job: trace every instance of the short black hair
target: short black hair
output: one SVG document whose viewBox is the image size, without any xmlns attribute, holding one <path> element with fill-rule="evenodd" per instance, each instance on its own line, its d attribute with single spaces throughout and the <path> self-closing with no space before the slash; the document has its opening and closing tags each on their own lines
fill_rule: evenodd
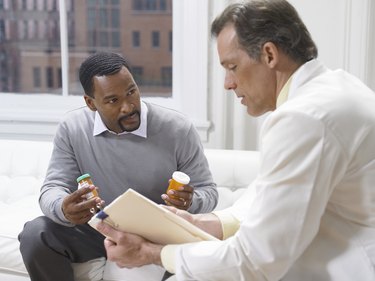
<svg viewBox="0 0 375 281">
<path fill-rule="evenodd" d="M 131 74 L 131 69 L 129 64 L 126 59 L 122 56 L 118 54 L 109 52 L 98 52 L 85 59 L 80 67 L 79 72 L 79 78 L 82 86 L 86 95 L 94 98 L 94 91 L 93 76 L 99 76 L 110 75 L 118 73 L 122 68 L 122 67 L 126 67 Z"/>
</svg>

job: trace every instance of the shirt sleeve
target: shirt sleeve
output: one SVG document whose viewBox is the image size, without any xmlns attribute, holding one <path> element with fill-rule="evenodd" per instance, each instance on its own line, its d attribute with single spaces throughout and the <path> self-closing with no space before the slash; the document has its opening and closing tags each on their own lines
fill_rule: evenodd
<svg viewBox="0 0 375 281">
<path fill-rule="evenodd" d="M 163 266 L 167 271 L 171 273 L 175 273 L 175 253 L 178 246 L 179 245 L 167 245 L 163 247 L 161 253 L 161 261 Z"/>
<path fill-rule="evenodd" d="M 238 229 L 240 224 L 238 219 L 237 219 L 229 212 L 225 210 L 222 210 L 213 212 L 219 219 L 221 223 L 223 231 L 223 240 L 233 235 Z M 170 273 L 175 273 L 175 255 L 178 245 L 167 245 L 162 248 L 161 254 L 161 259 L 163 267 Z"/>
<path fill-rule="evenodd" d="M 233 214 L 239 214 L 241 225 L 235 235 L 223 241 L 208 241 L 181 245 L 175 249 L 175 272 L 178 280 L 280 280 L 295 261 L 309 245 L 318 231 L 321 217 L 326 207 L 333 188 L 344 172 L 346 164 L 346 159 L 339 142 L 332 132 L 318 119 L 299 112 L 289 112 L 270 115 L 263 127 L 261 135 L 260 159 L 261 163 L 259 175 L 251 187 L 253 196 L 245 197 L 248 201 L 248 207 L 244 199 L 229 211 Z M 245 216 L 240 214 L 246 212 Z"/>
<path fill-rule="evenodd" d="M 213 214 L 215 214 L 219 219 L 221 223 L 223 234 L 223 240 L 227 239 L 227 238 L 232 236 L 236 233 L 240 226 L 240 222 L 234 215 L 229 212 L 225 210 L 221 210 L 219 211 L 214 211 Z"/>
</svg>

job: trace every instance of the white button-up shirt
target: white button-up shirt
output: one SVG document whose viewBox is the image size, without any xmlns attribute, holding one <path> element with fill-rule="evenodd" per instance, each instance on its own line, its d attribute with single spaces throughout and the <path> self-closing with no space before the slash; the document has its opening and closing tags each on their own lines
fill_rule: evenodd
<svg viewBox="0 0 375 281">
<path fill-rule="evenodd" d="M 241 222 L 240 227 L 233 237 L 217 242 L 204 242 L 181 245 L 173 249 L 174 263 L 169 269 L 176 272 L 176 280 L 230 280 L 341 281 L 375 281 L 375 94 L 357 79 L 341 70 L 329 71 L 316 59 L 300 67 L 292 78 L 287 101 L 268 116 L 262 127 L 260 151 L 261 155 L 260 171 L 258 176 L 241 199 L 223 212 Z"/>
</svg>

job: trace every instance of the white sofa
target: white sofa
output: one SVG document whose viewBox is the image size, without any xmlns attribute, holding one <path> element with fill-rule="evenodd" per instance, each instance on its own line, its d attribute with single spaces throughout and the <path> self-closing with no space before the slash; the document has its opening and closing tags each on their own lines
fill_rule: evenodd
<svg viewBox="0 0 375 281">
<path fill-rule="evenodd" d="M 47 142 L 12 140 L 0 139 L 0 280 L 13 281 L 23 281 L 30 280 L 25 269 L 19 250 L 18 234 L 22 230 L 24 223 L 42 214 L 39 208 L 38 201 L 39 190 L 43 180 L 52 150 L 52 143 Z M 255 177 L 258 171 L 258 152 L 251 151 L 219 150 L 207 149 L 205 151 L 214 179 L 218 186 L 219 194 L 219 201 L 217 209 L 221 209 L 231 205 L 236 200 Z M 135 274 L 130 280 L 137 281 L 137 275 L 147 271 L 154 277 L 160 273 L 160 269 L 155 266 L 149 266 L 146 270 L 142 269 L 130 271 L 124 269 L 120 269 L 114 264 L 103 259 L 99 259 L 90 263 L 78 264 L 74 265 L 76 280 L 127 280 L 130 275 Z M 146 275 L 138 280 L 151 280 Z"/>
</svg>

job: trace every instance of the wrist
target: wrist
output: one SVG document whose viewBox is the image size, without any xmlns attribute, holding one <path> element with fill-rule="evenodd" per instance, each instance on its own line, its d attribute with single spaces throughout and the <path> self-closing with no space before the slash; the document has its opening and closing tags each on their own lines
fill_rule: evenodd
<svg viewBox="0 0 375 281">
<path fill-rule="evenodd" d="M 214 236 L 219 239 L 223 239 L 223 233 L 220 219 L 214 214 L 212 213 L 207 213 L 205 214 L 197 214 L 193 216 L 193 224 L 200 228 L 206 232 Z"/>
<path fill-rule="evenodd" d="M 155 264 L 161 266 L 162 266 L 161 257 L 161 251 L 163 247 L 162 245 L 151 243 L 153 242 L 149 242 L 147 243 L 142 246 L 147 248 L 145 250 L 147 262 L 144 264 Z"/>
</svg>

